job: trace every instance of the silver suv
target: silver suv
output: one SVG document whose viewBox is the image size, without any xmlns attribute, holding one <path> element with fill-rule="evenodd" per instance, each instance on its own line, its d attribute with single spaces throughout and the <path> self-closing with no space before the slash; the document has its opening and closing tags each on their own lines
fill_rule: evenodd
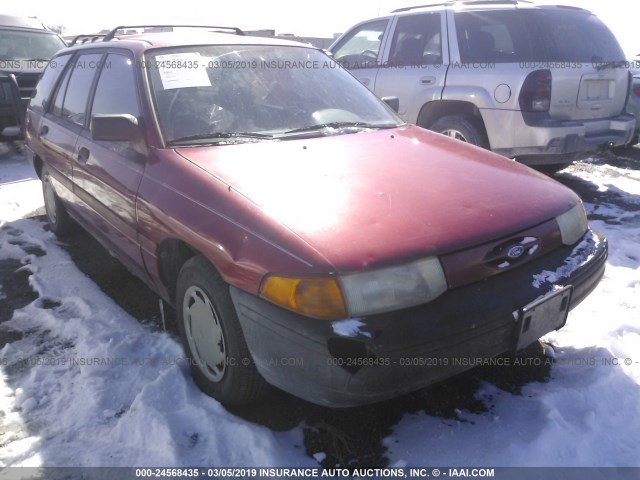
<svg viewBox="0 0 640 480">
<path fill-rule="evenodd" d="M 469 142 L 530 165 L 564 164 L 599 149 L 626 145 L 634 135 L 635 118 L 624 111 L 631 82 L 624 55 L 613 34 L 596 16 L 581 8 L 558 6 L 540 6 L 520 1 L 452 1 L 437 4 L 397 9 L 388 15 L 360 23 L 341 36 L 330 48 L 335 59 L 380 97 L 399 97 L 399 115 L 407 122 Z"/>
</svg>

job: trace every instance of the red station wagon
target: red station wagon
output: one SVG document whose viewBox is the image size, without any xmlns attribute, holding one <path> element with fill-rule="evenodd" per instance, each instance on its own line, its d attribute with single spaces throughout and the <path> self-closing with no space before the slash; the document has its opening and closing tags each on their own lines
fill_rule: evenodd
<svg viewBox="0 0 640 480">
<path fill-rule="evenodd" d="M 313 403 L 341 407 L 375 402 L 410 392 L 470 368 L 475 360 L 520 350 L 565 323 L 568 311 L 586 297 L 604 274 L 607 240 L 589 229 L 583 205 L 575 193 L 540 173 L 487 151 L 402 122 L 390 108 L 320 50 L 290 41 L 248 37 L 233 29 L 118 35 L 119 27 L 100 41 L 64 49 L 49 64 L 31 101 L 26 120 L 26 150 L 42 182 L 48 220 L 55 234 L 67 233 L 75 220 L 177 310 L 178 323 L 195 381 L 208 394 L 229 405 L 256 400 L 269 383 Z"/>
</svg>

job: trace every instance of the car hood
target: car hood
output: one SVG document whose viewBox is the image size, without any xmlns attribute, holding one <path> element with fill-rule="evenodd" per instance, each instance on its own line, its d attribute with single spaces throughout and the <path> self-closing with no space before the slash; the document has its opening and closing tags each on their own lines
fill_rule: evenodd
<svg viewBox="0 0 640 480">
<path fill-rule="evenodd" d="M 548 220 L 566 211 L 580 200 L 572 191 L 549 178 L 515 162 L 478 148 L 417 127 L 407 126 L 391 130 L 379 130 L 317 138 L 206 147 L 187 147 L 175 149 L 179 154 L 201 167 L 258 206 L 277 223 L 284 225 L 312 247 L 340 272 L 385 265 L 428 255 L 449 253 L 505 237 Z"/>
</svg>

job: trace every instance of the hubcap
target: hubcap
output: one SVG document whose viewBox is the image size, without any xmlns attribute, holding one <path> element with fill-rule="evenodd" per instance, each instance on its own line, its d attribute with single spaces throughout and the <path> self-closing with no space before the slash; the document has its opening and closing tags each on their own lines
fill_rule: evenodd
<svg viewBox="0 0 640 480">
<path fill-rule="evenodd" d="M 55 225 L 57 220 L 56 199 L 54 190 L 48 178 L 44 183 L 44 195 L 45 207 L 46 213 L 50 223 Z"/>
<path fill-rule="evenodd" d="M 186 334 L 193 360 L 208 379 L 214 382 L 220 382 L 225 374 L 226 346 L 222 328 L 216 311 L 205 292 L 197 286 L 190 286 L 185 293 L 183 304 L 183 317 Z"/>
<path fill-rule="evenodd" d="M 465 137 L 463 133 L 458 130 L 454 129 L 448 129 L 441 132 L 443 134 L 450 137 L 464 142 L 468 142 L 467 138 Z"/>
</svg>

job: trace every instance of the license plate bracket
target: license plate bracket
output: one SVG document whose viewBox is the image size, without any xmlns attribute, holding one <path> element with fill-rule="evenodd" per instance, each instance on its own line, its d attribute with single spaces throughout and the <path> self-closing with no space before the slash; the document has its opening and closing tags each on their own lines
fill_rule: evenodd
<svg viewBox="0 0 640 480">
<path fill-rule="evenodd" d="M 516 335 L 515 350 L 521 350 L 551 331 L 560 329 L 565 325 L 567 318 L 573 290 L 573 286 L 566 286 L 530 303 L 521 309 L 520 308 L 516 329 Z"/>
</svg>

